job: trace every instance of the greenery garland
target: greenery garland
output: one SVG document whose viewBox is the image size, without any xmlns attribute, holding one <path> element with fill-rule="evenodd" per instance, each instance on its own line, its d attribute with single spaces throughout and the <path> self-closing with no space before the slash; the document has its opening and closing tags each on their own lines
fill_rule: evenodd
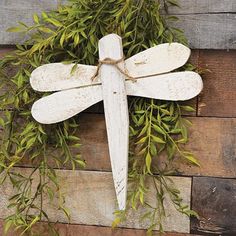
<svg viewBox="0 0 236 236">
<path fill-rule="evenodd" d="M 175 17 L 161 14 L 162 10 L 167 10 L 168 6 L 177 4 L 177 0 L 69 0 L 68 4 L 48 13 L 42 11 L 42 16 L 33 15 L 34 23 L 31 27 L 19 22 L 19 26 L 8 29 L 12 32 L 21 32 L 28 37 L 23 45 L 16 45 L 17 49 L 0 60 L 0 68 L 1 90 L 8 91 L 0 96 L 0 106 L 1 112 L 0 124 L 3 128 L 3 133 L 0 157 L 1 185 L 7 180 L 11 182 L 16 194 L 10 198 L 8 207 L 14 209 L 14 213 L 5 219 L 5 233 L 11 227 L 20 228 L 23 234 L 30 231 L 33 225 L 42 219 L 50 220 L 44 207 L 44 196 L 47 195 L 50 200 L 58 198 L 58 209 L 63 211 L 69 219 L 70 217 L 69 210 L 64 207 L 64 197 L 60 191 L 60 185 L 54 167 L 62 168 L 69 164 L 73 169 L 86 166 L 80 154 L 79 128 L 76 117 L 62 123 L 49 126 L 42 125 L 34 121 L 31 115 L 30 110 L 32 103 L 42 95 L 32 90 L 29 84 L 29 78 L 32 70 L 43 64 L 64 61 L 64 63 L 80 63 L 92 65 L 96 64 L 98 60 L 98 40 L 108 33 L 116 33 L 122 37 L 125 57 L 129 57 L 152 46 L 162 43 L 175 41 L 186 44 L 186 40 L 181 30 L 169 26 L 168 22 L 178 19 Z M 130 190 L 128 194 L 127 210 L 115 212 L 116 218 L 113 224 L 115 226 L 125 219 L 127 212 L 131 209 L 137 209 L 139 205 L 145 205 L 146 213 L 140 218 L 148 220 L 150 226 L 148 232 L 156 228 L 163 232 L 162 222 L 165 216 L 164 199 L 169 196 L 177 210 L 189 216 L 198 215 L 183 204 L 179 193 L 168 176 L 174 174 L 173 160 L 180 157 L 184 160 L 197 165 L 197 161 L 192 153 L 183 149 L 182 145 L 188 141 L 188 133 L 187 128 L 191 123 L 182 116 L 182 111 L 195 111 L 191 106 L 184 106 L 179 103 L 140 98 L 133 98 L 129 100 L 130 123 L 130 145 L 129 174 Z M 148 192 L 147 181 L 151 178 L 156 191 L 156 205 L 150 205 L 146 198 Z M 32 173 L 23 173 L 12 167 L 18 166 L 27 159 L 34 168 Z M 160 154 L 165 155 L 165 165 L 159 165 Z M 189 63 L 184 69 L 189 70 L 195 69 Z M 52 234 L 57 234 L 55 230 L 51 228 Z M 51 150 L 58 149 L 56 154 Z M 38 175 L 37 182 L 34 176 Z M 77 155 L 73 154 L 76 149 Z"/>
</svg>

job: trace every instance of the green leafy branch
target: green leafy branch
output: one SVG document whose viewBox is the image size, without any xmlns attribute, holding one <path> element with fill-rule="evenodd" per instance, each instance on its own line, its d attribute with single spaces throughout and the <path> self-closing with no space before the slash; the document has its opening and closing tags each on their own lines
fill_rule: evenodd
<svg viewBox="0 0 236 236">
<path fill-rule="evenodd" d="M 177 20 L 175 17 L 162 14 L 169 7 L 178 5 L 177 0 L 102 0 L 69 0 L 67 5 L 61 6 L 56 10 L 33 16 L 34 24 L 29 26 L 20 21 L 18 26 L 10 28 L 9 32 L 17 32 L 29 36 L 23 45 L 16 45 L 16 49 L 0 60 L 0 87 L 3 92 L 0 96 L 0 106 L 1 112 L 0 125 L 4 131 L 1 137 L 0 162 L 1 183 L 10 182 L 14 188 L 15 193 L 10 200 L 9 206 L 14 212 L 6 219 L 5 232 L 12 226 L 20 229 L 24 232 L 31 232 L 34 224 L 43 219 L 50 221 L 44 208 L 44 196 L 48 196 L 49 200 L 58 199 L 58 208 L 69 217 L 69 212 L 64 206 L 64 197 L 60 191 L 60 184 L 54 167 L 61 168 L 68 166 L 74 169 L 85 165 L 79 151 L 80 146 L 79 129 L 76 117 L 58 125 L 46 126 L 38 124 L 31 116 L 30 109 L 32 105 L 41 95 L 31 89 L 29 82 L 31 72 L 40 65 L 54 62 L 96 64 L 98 59 L 98 40 L 108 33 L 118 33 L 122 38 L 125 56 L 129 57 L 152 46 L 162 43 L 175 41 L 186 44 L 186 40 L 182 31 L 176 28 L 170 27 L 169 22 Z M 165 217 L 164 199 L 169 196 L 177 210 L 188 215 L 196 214 L 187 207 L 182 205 L 180 194 L 174 187 L 167 175 L 174 175 L 174 170 L 172 164 L 176 159 L 188 161 L 192 164 L 199 164 L 193 154 L 182 147 L 188 140 L 187 128 L 190 122 L 181 115 L 182 110 L 193 111 L 191 107 L 171 102 L 138 98 L 130 99 L 130 143 L 129 176 L 130 189 L 128 195 L 127 208 L 138 209 L 139 205 L 146 207 L 147 213 L 142 218 L 149 220 L 149 233 L 157 226 L 162 231 L 162 222 Z M 32 171 L 21 173 L 16 167 L 22 163 L 26 163 L 34 167 Z M 121 212 L 116 212 L 116 219 L 113 225 L 117 225 L 126 218 L 127 211 Z M 150 193 L 151 185 L 156 197 L 156 205 L 149 204 L 147 197 Z M 188 64 L 185 69 L 195 69 L 192 65 Z"/>
</svg>

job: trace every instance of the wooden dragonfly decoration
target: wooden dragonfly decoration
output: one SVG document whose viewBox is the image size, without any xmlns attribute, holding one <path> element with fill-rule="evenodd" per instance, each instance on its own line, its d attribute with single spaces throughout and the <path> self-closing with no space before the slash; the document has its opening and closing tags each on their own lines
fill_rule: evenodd
<svg viewBox="0 0 236 236">
<path fill-rule="evenodd" d="M 96 103 L 103 100 L 108 140 L 109 150 L 114 183 L 119 209 L 124 210 L 126 206 L 128 163 L 129 118 L 127 99 L 127 95 L 144 97 L 165 100 L 188 100 L 198 95 L 201 91 L 203 87 L 202 79 L 197 73 L 188 71 L 168 73 L 184 65 L 190 57 L 190 49 L 180 43 L 163 44 L 150 48 L 127 59 L 123 60 L 122 40 L 117 34 L 110 34 L 99 40 L 99 55 L 100 61 L 99 66 L 94 66 L 78 64 L 75 73 L 71 73 L 74 64 L 70 64 L 54 63 L 41 66 L 33 71 L 30 80 L 31 85 L 34 90 L 42 92 L 58 91 L 50 95 L 42 98 L 33 104 L 32 111 L 32 115 L 36 121 L 45 124 L 50 124 L 63 121 L 81 112 Z M 92 80 L 95 74 L 97 74 L 96 78 Z M 136 82 L 132 81 L 134 78 Z"/>
</svg>

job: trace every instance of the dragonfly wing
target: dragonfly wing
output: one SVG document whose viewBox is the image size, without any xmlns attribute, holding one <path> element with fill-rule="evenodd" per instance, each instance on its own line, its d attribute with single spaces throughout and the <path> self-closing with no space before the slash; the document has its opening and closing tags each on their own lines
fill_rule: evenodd
<svg viewBox="0 0 236 236">
<path fill-rule="evenodd" d="M 74 88 L 76 87 L 87 86 L 100 83 L 97 77 L 93 82 L 91 78 L 95 75 L 97 70 L 97 66 L 93 66 L 78 64 L 76 69 L 71 74 L 72 69 L 75 64 L 52 63 L 50 64 L 46 64 L 39 67 L 34 70 L 31 75 L 30 82 L 31 85 L 34 90 L 42 92 L 52 91 L 56 91 Z"/>
<path fill-rule="evenodd" d="M 186 63 L 189 58 L 191 51 L 188 47 L 178 43 L 164 43 L 166 44 L 161 44 L 148 49 L 133 56 L 129 58 L 125 61 L 125 65 L 127 70 L 132 77 L 139 77 L 148 76 L 165 73 L 169 72 L 178 68 L 182 66 Z"/>
<path fill-rule="evenodd" d="M 48 96 L 42 98 L 37 101 L 33 104 L 31 112 L 34 119 L 40 123 L 45 124 L 51 124 L 63 121 L 70 118 L 91 106 L 92 105 L 102 100 L 102 90 L 100 84 L 95 86 L 72 89 L 70 90 L 60 91 Z"/>
<path fill-rule="evenodd" d="M 199 74 L 194 72 L 187 71 L 183 72 L 170 73 L 161 75 L 152 76 L 138 79 L 136 83 L 129 80 L 126 81 L 126 88 L 127 94 L 133 96 L 137 96 L 165 100 L 179 101 L 188 100 L 198 95 L 201 91 L 203 87 L 203 83 L 201 78 Z"/>
</svg>

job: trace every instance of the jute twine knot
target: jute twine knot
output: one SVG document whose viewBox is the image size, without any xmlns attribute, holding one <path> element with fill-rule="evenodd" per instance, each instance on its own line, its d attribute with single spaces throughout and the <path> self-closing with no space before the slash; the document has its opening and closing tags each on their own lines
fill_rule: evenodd
<svg viewBox="0 0 236 236">
<path fill-rule="evenodd" d="M 119 71 L 121 73 L 127 78 L 130 80 L 133 80 L 131 81 L 136 82 L 136 78 L 135 78 L 130 75 L 129 74 L 127 70 L 125 69 L 120 68 L 118 64 L 119 64 L 119 63 L 124 61 L 124 57 L 120 58 L 122 59 L 115 60 L 110 58 L 106 58 L 102 60 L 99 60 L 99 62 L 97 66 L 97 69 L 95 73 L 92 77 L 92 81 L 98 76 L 100 69 L 103 64 L 108 65 L 112 65 L 116 67 Z"/>
</svg>

